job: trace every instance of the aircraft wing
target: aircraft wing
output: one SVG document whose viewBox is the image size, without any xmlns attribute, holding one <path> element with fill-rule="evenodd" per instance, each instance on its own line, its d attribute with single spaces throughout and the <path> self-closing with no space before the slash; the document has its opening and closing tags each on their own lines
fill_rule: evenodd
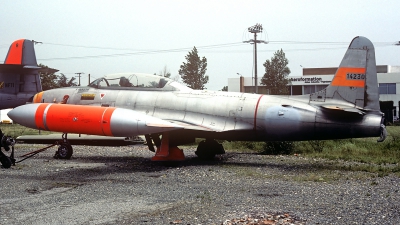
<svg viewBox="0 0 400 225">
<path fill-rule="evenodd" d="M 204 131 L 211 132 L 223 132 L 245 130 L 251 130 L 254 128 L 254 124 L 248 123 L 244 121 L 237 121 L 220 118 L 221 119 L 210 118 L 209 116 L 209 120 L 205 119 L 200 119 L 195 122 L 191 122 L 178 120 L 173 120 L 163 119 L 168 122 L 176 125 L 186 130 Z M 198 122 L 200 123 L 195 123 Z"/>
<path fill-rule="evenodd" d="M 177 125 L 183 127 L 183 129 L 191 130 L 206 131 L 212 131 L 219 132 L 220 130 L 213 129 L 202 125 L 190 123 L 184 121 L 168 120 L 167 121 L 169 122 Z"/>
</svg>

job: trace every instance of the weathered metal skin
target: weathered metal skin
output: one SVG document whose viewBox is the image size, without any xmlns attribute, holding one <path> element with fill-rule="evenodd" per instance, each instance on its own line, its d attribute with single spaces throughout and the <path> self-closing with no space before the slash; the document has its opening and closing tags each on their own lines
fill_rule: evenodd
<svg viewBox="0 0 400 225">
<path fill-rule="evenodd" d="M 133 110 L 139 115 L 144 115 L 164 120 L 183 127 L 169 132 L 170 145 L 177 145 L 185 143 L 196 138 L 205 138 L 231 140 L 269 141 L 282 141 L 315 140 L 348 138 L 367 137 L 378 137 L 381 133 L 381 125 L 383 116 L 379 108 L 375 58 L 373 45 L 369 40 L 363 37 L 355 37 L 351 43 L 330 86 L 323 90 L 310 95 L 296 96 L 278 96 L 198 90 L 192 90 L 174 81 L 167 79 L 156 76 L 156 81 L 150 81 L 150 88 L 140 83 L 142 75 L 130 73 L 110 75 L 96 81 L 87 87 L 72 87 L 46 91 L 38 94 L 34 99 L 36 103 L 60 103 L 123 108 Z M 131 83 L 129 87 L 123 86 L 121 81 L 126 77 Z M 121 130 L 124 123 L 124 118 L 120 118 Z M 146 74 L 146 79 L 152 76 Z M 121 80 L 118 85 L 117 78 Z"/>
</svg>

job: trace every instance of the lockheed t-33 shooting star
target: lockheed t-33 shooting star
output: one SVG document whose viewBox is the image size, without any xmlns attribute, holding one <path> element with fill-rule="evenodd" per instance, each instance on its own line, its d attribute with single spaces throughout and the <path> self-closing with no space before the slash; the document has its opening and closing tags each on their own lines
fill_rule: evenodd
<svg viewBox="0 0 400 225">
<path fill-rule="evenodd" d="M 352 40 L 330 85 L 325 89 L 312 94 L 297 96 L 277 96 L 243 93 L 223 92 L 204 90 L 193 90 L 177 82 L 164 77 L 133 73 L 127 73 L 107 75 L 94 81 L 87 87 L 72 87 L 50 90 L 36 94 L 33 100 L 34 104 L 29 104 L 18 107 L 8 113 L 9 117 L 21 125 L 36 129 L 63 132 L 63 141 L 58 150 L 59 158 L 71 158 L 72 148 L 68 143 L 66 133 L 74 133 L 126 137 L 137 135 L 145 135 L 149 149 L 156 152 L 152 160 L 159 161 L 175 161 L 184 159 L 183 151 L 177 146 L 194 142 L 194 138 L 206 138 L 198 146 L 196 153 L 200 158 L 210 158 L 225 152 L 223 148 L 216 140 L 271 141 L 292 141 L 333 139 L 367 137 L 380 137 L 378 141 L 384 141 L 386 134 L 384 116 L 380 111 L 374 46 L 366 37 L 357 37 Z"/>
</svg>

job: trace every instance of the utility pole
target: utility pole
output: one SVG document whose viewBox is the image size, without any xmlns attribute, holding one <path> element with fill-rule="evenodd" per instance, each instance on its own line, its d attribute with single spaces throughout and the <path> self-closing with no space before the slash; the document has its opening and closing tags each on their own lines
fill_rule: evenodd
<svg viewBox="0 0 400 225">
<path fill-rule="evenodd" d="M 33 40 L 31 41 L 35 44 L 34 45 L 38 44 L 42 44 L 44 43 L 37 41 Z"/>
<path fill-rule="evenodd" d="M 247 43 L 254 44 L 254 66 L 255 78 L 254 76 L 255 82 L 255 92 L 257 95 L 258 91 L 258 87 L 257 68 L 257 43 L 263 43 L 267 44 L 268 42 L 261 40 L 257 40 L 257 33 L 261 33 L 263 29 L 261 24 L 258 24 L 257 22 L 257 24 L 253 26 L 248 28 L 248 32 L 253 33 L 254 35 L 254 39 L 250 39 L 249 41 L 244 41 L 244 43 Z"/>
<path fill-rule="evenodd" d="M 79 75 L 75 77 L 78 77 L 78 86 L 81 86 L 80 82 L 81 74 L 85 74 L 82 72 L 78 72 L 74 74 L 78 74 Z"/>
<path fill-rule="evenodd" d="M 90 74 L 88 74 L 88 85 L 90 85 Z"/>
</svg>

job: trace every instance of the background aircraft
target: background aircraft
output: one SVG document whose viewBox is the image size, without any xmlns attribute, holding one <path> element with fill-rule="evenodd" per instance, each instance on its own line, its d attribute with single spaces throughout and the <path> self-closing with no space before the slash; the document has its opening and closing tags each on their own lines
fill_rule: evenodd
<svg viewBox="0 0 400 225">
<path fill-rule="evenodd" d="M 195 138 L 206 138 L 198 146 L 196 153 L 199 157 L 208 158 L 224 153 L 223 147 L 216 140 L 281 141 L 315 140 L 382 136 L 378 141 L 383 141 L 386 136 L 383 114 L 380 112 L 374 46 L 366 37 L 356 37 L 352 41 L 330 85 L 325 89 L 312 94 L 299 96 L 278 96 L 241 93 L 220 92 L 204 90 L 194 90 L 174 81 L 160 76 L 132 73 L 128 73 L 108 75 L 96 80 L 86 87 L 72 87 L 50 90 L 39 93 L 33 99 L 34 103 L 18 107 L 9 112 L 8 116 L 21 125 L 37 129 L 62 132 L 125 137 L 137 135 L 145 135 L 149 149 L 154 151 L 153 142 L 158 148 L 152 160 L 159 161 L 184 160 L 184 153 L 176 146 L 194 142 Z M 57 153 L 59 158 L 70 158 L 73 153 L 65 135 Z"/>
<path fill-rule="evenodd" d="M 25 39 L 21 39 L 13 42 L 10 47 L 7 55 L 5 59 L 4 64 L 0 64 L 0 109 L 13 108 L 20 105 L 26 104 L 26 102 L 32 102 L 32 98 L 34 95 L 42 90 L 39 73 L 40 67 L 37 65 L 33 41 Z"/>
</svg>

